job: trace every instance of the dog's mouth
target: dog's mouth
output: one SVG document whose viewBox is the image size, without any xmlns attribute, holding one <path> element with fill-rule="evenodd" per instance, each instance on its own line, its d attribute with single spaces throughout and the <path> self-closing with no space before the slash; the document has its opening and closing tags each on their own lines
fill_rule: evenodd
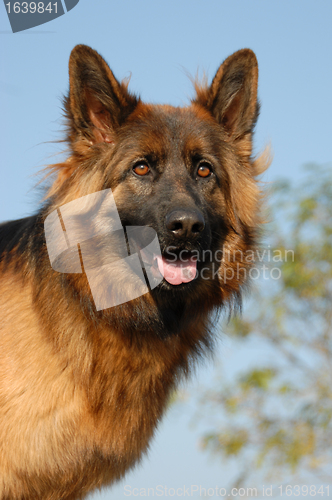
<svg viewBox="0 0 332 500">
<path fill-rule="evenodd" d="M 183 245 L 169 246 L 162 248 L 158 240 L 156 232 L 148 227 L 144 227 L 144 231 L 139 227 L 128 227 L 126 229 L 130 250 L 130 254 L 134 253 L 138 253 L 141 258 L 143 267 L 147 274 L 148 281 L 153 288 L 163 281 L 175 286 L 192 282 L 198 276 L 197 267 L 200 255 L 198 248 L 186 247 Z"/>
<path fill-rule="evenodd" d="M 170 257 L 167 253 L 161 256 L 159 255 L 154 258 L 156 262 L 160 273 L 169 284 L 174 285 L 179 285 L 183 283 L 188 283 L 192 281 L 196 278 L 197 270 L 197 257 L 190 252 L 181 252 L 181 256 L 174 256 Z"/>
<path fill-rule="evenodd" d="M 183 251 L 178 254 L 165 252 L 162 254 L 154 254 L 150 260 L 151 270 L 155 278 L 161 275 L 170 285 L 179 285 L 193 281 L 197 275 L 197 255 L 189 251 Z"/>
</svg>

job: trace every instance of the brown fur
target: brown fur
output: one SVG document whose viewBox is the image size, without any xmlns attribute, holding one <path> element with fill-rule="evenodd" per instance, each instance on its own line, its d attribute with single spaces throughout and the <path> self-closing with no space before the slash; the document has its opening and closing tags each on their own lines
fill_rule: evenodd
<svg viewBox="0 0 332 500">
<path fill-rule="evenodd" d="M 255 250 L 260 226 L 260 193 L 255 177 L 262 165 L 252 158 L 252 133 L 258 113 L 257 96 L 257 60 L 248 48 L 233 54 L 220 67 L 210 87 L 196 87 L 197 96 L 187 109 L 145 104 L 128 92 L 126 85 L 118 83 L 105 61 L 93 49 L 78 45 L 72 52 L 69 65 L 70 91 L 65 103 L 71 152 L 66 162 L 50 167 L 55 176 L 44 205 L 35 217 L 0 227 L 0 262 L 1 284 L 0 307 L 0 500 L 71 500 L 84 497 L 89 491 L 118 479 L 138 461 L 147 448 L 179 377 L 189 372 L 191 363 L 212 346 L 213 311 L 238 301 L 245 282 L 245 273 L 238 273 L 230 280 L 213 277 L 209 268 L 207 272 L 209 279 L 193 284 L 188 295 L 185 287 L 148 294 L 117 307 L 97 312 L 94 308 L 85 274 L 60 274 L 51 269 L 44 241 L 43 222 L 48 214 L 62 205 L 81 196 L 111 187 L 123 224 L 128 224 L 127 218 L 142 212 L 142 198 L 148 203 L 156 196 L 155 208 L 166 203 L 192 205 L 206 199 L 206 214 L 210 222 L 212 249 L 222 248 L 225 254 L 219 269 L 231 275 L 231 270 L 247 271 L 252 264 L 233 252 Z M 216 164 L 216 177 L 198 188 L 187 175 L 196 154 Z M 141 159 L 144 154 L 158 171 L 158 183 L 142 182 L 128 174 L 124 181 L 124 173 L 135 159 Z M 161 233 L 161 246 L 166 244 Z"/>
</svg>

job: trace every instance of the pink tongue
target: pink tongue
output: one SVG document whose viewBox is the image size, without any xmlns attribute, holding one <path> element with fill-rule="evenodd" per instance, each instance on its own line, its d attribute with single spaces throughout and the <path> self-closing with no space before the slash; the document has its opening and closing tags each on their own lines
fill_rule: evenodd
<svg viewBox="0 0 332 500">
<path fill-rule="evenodd" d="M 193 280 L 196 276 L 196 271 L 197 263 L 196 259 L 192 258 L 187 259 L 183 261 L 178 260 L 176 261 L 169 262 L 161 256 L 156 256 L 157 261 L 159 270 L 162 275 L 166 281 L 173 285 L 178 285 L 182 283 L 187 283 Z"/>
</svg>

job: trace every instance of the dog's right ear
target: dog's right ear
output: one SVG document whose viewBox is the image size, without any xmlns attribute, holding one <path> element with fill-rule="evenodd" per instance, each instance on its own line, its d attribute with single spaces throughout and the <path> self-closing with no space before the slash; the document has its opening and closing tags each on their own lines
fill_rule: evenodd
<svg viewBox="0 0 332 500">
<path fill-rule="evenodd" d="M 115 141 L 117 128 L 122 124 L 135 108 L 139 101 L 136 97 L 128 92 L 127 87 L 124 83 L 119 83 L 105 61 L 96 51 L 85 45 L 77 45 L 71 52 L 69 63 L 69 78 L 70 86 L 69 95 L 65 100 L 65 107 L 70 126 L 69 139 L 73 143 L 85 136 L 92 144 L 103 142 L 110 143 Z"/>
</svg>

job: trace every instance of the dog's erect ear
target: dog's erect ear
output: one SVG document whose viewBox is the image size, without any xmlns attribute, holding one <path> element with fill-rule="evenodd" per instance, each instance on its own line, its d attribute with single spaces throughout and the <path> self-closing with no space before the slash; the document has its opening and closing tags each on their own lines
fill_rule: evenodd
<svg viewBox="0 0 332 500">
<path fill-rule="evenodd" d="M 229 137 L 236 139 L 252 132 L 258 116 L 259 108 L 257 97 L 258 73 L 258 66 L 255 54 L 249 49 L 242 49 L 227 58 L 219 68 L 207 92 L 199 92 L 196 101 L 208 108 L 215 118 L 225 129 Z"/>
<path fill-rule="evenodd" d="M 138 99 L 129 93 L 126 85 L 117 81 L 109 67 L 102 57 L 95 51 L 86 45 L 78 45 L 72 50 L 69 62 L 69 75 L 70 85 L 69 96 L 65 101 L 65 105 L 70 124 L 70 141 L 74 141 L 82 135 L 88 138 L 92 143 L 103 142 L 115 142 L 116 130 L 136 107 Z"/>
</svg>

